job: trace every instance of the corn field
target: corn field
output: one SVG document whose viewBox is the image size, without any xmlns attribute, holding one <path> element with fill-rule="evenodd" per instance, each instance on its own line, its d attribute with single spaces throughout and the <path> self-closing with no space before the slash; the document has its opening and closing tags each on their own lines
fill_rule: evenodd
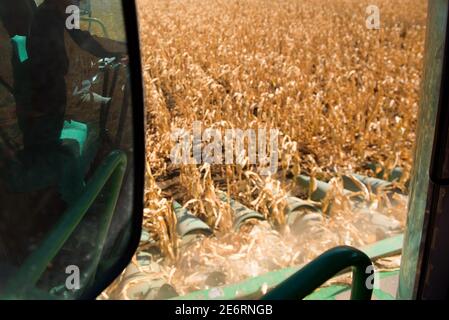
<svg viewBox="0 0 449 320">
<path fill-rule="evenodd" d="M 126 283 L 124 274 L 107 292 L 112 297 L 128 297 L 126 289 L 138 282 L 163 278 L 180 295 L 218 285 L 238 282 L 276 269 L 304 264 L 331 247 L 343 244 L 361 247 L 402 231 L 406 222 L 407 186 L 412 165 L 424 48 L 426 13 L 426 0 L 277 0 L 211 0 L 138 0 L 145 87 L 147 163 L 144 220 L 144 229 L 150 236 L 142 242 L 135 260 L 147 260 L 144 266 L 139 264 L 140 278 Z M 215 165 L 173 164 L 169 155 L 176 142 L 170 138 L 175 127 L 190 130 L 195 121 L 201 121 L 203 126 L 223 130 L 235 128 L 243 129 L 279 129 L 279 171 L 272 176 L 260 176 L 256 166 L 249 163 Z M 404 173 L 391 184 L 402 192 L 391 195 L 386 189 L 376 193 L 362 186 L 359 193 L 344 192 L 342 175 L 352 173 L 369 176 L 383 175 L 384 180 L 398 166 Z M 186 243 L 177 233 L 174 200 L 208 225 L 214 233 Z M 289 197 L 296 197 L 319 209 L 309 224 L 300 230 L 290 228 L 285 213 Z M 233 211 L 229 201 L 222 201 L 224 195 L 263 215 L 263 220 L 250 220 L 238 229 L 233 227 Z M 369 221 L 367 211 L 380 213 L 396 226 L 394 233 L 382 232 Z M 380 9 L 380 30 L 371 30 L 366 27 L 366 7 L 375 3 Z M 330 189 L 322 200 L 316 201 L 312 197 L 317 181 L 329 182 Z M 301 175 L 310 177 L 309 188 L 300 188 L 295 177 Z"/>
</svg>

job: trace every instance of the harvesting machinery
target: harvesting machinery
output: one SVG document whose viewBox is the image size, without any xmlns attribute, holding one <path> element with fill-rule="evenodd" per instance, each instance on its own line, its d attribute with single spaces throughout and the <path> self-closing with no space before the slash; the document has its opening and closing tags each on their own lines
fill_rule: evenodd
<svg viewBox="0 0 449 320">
<path fill-rule="evenodd" d="M 80 5 L 81 30 L 64 31 L 64 12 L 59 11 L 58 1 L 2 0 L 0 6 L 0 299 L 95 299 L 126 269 L 130 277 L 138 277 L 139 270 L 130 264 L 141 238 L 149 236 L 142 229 L 143 198 L 145 165 L 143 77 L 140 58 L 137 15 L 134 1 L 107 0 L 61 1 Z M 157 284 L 141 283 L 131 295 L 142 298 L 202 299 L 418 299 L 446 299 L 449 291 L 449 239 L 446 234 L 449 230 L 449 143 L 449 63 L 448 0 L 431 0 L 428 6 L 427 36 L 414 166 L 409 184 L 409 205 L 405 232 L 388 237 L 362 248 L 343 246 L 330 249 L 306 265 L 277 270 L 236 283 L 218 285 L 182 296 L 161 283 Z M 208 226 L 175 201 L 172 206 L 177 218 L 177 232 L 180 238 L 192 240 L 197 232 L 209 237 L 213 233 Z M 390 182 L 377 177 L 351 176 L 343 182 L 349 193 L 364 185 L 374 191 L 389 185 L 402 173 L 398 167 L 390 173 Z M 221 200 L 231 204 L 236 228 L 249 219 L 263 220 L 264 216 L 222 193 Z M 367 286 L 373 274 L 373 263 L 379 259 L 401 255 L 400 269 L 378 272 L 378 286 Z M 299 228 L 308 221 L 293 214 L 302 208 L 315 209 L 299 198 L 289 197 L 287 222 Z M 329 279 L 352 272 L 352 283 L 323 286 Z M 328 189 L 326 182 L 317 181 L 312 197 L 317 201 L 324 197 Z M 310 188 L 310 177 L 298 176 L 298 186 Z"/>
</svg>

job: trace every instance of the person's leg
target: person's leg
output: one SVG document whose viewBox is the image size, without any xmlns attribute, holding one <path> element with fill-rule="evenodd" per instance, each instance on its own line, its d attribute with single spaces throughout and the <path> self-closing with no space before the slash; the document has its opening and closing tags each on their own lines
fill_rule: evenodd
<svg viewBox="0 0 449 320">
<path fill-rule="evenodd" d="M 64 77 L 57 77 L 47 82 L 44 87 L 37 88 L 33 88 L 32 102 L 29 109 L 26 113 L 23 120 L 22 130 L 24 139 L 24 145 L 25 149 L 33 150 L 37 148 L 44 152 L 47 150 L 60 145 L 60 138 L 63 127 L 67 101 L 66 94 L 66 85 Z"/>
</svg>

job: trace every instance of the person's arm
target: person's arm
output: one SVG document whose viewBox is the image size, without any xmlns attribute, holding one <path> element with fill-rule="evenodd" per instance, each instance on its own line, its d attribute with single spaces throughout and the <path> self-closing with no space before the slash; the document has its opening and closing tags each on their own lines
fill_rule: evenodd
<svg viewBox="0 0 449 320">
<path fill-rule="evenodd" d="M 104 49 L 102 45 L 96 40 L 93 37 L 89 32 L 77 29 L 73 29 L 71 30 L 67 30 L 72 39 L 84 50 L 99 58 L 120 56 L 120 53 L 110 52 L 108 50 Z"/>
</svg>

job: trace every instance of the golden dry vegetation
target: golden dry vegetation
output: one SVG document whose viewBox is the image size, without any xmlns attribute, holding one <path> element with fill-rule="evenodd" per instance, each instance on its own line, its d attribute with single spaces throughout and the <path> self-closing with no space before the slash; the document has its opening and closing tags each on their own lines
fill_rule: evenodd
<svg viewBox="0 0 449 320">
<path fill-rule="evenodd" d="M 163 278 L 181 294 L 208 287 L 208 274 L 221 271 L 227 283 L 232 283 L 276 269 L 305 263 L 328 248 L 341 244 L 360 246 L 379 240 L 379 236 L 362 217 L 361 209 L 354 206 L 351 196 L 343 194 L 340 174 L 351 172 L 372 176 L 376 173 L 367 167 L 369 163 L 380 163 L 388 172 L 397 167 L 404 168 L 404 175 L 394 184 L 404 190 L 411 170 L 425 37 L 426 0 L 331 0 L 210 0 L 138 0 L 146 96 L 147 146 L 147 170 L 146 203 L 144 228 L 154 241 L 141 243 L 141 253 L 149 252 L 156 247 L 162 252 L 158 272 L 143 268 L 143 279 Z M 203 126 L 221 129 L 275 128 L 280 130 L 279 145 L 279 173 L 270 177 L 259 176 L 255 165 L 172 165 L 169 155 L 176 142 L 170 139 L 170 133 L 176 128 L 190 129 L 194 121 L 201 121 Z M 332 189 L 320 205 L 325 213 L 319 232 L 291 233 L 285 223 L 286 196 L 291 195 L 307 199 L 307 192 L 301 192 L 290 178 L 301 173 L 331 183 Z M 174 198 L 214 229 L 214 236 L 205 238 L 185 248 L 176 233 L 176 220 L 172 207 Z M 385 195 L 376 195 L 365 189 L 363 210 L 376 210 L 397 220 L 404 226 L 407 198 L 398 195 L 394 207 Z M 267 221 L 248 225 L 238 231 L 232 229 L 232 211 L 228 203 L 219 200 L 218 190 L 263 214 Z M 381 30 L 366 29 L 366 7 L 371 4 L 379 5 L 381 15 Z"/>
</svg>

